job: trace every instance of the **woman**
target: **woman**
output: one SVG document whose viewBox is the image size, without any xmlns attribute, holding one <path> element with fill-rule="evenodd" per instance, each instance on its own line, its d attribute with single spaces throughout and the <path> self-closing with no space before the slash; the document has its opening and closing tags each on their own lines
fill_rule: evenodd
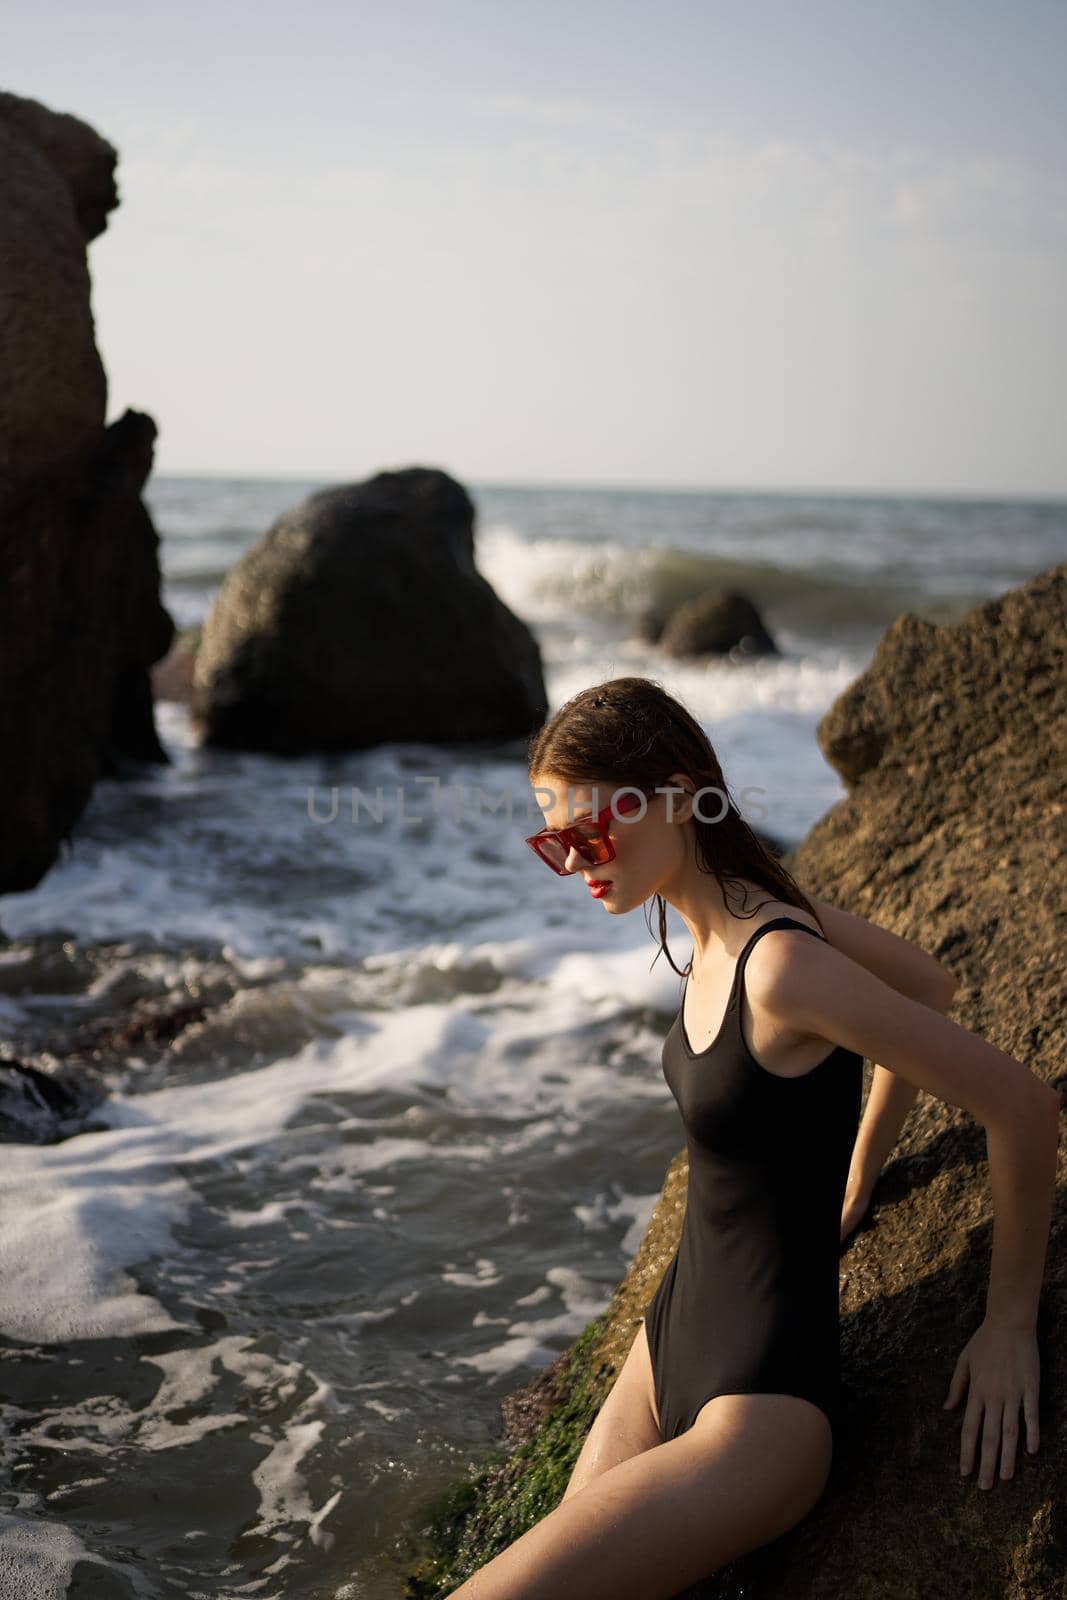
<svg viewBox="0 0 1067 1600">
<path fill-rule="evenodd" d="M 840 1240 L 862 1212 L 878 1169 L 920 1087 L 972 1113 L 986 1127 L 997 1222 L 985 1316 L 957 1360 L 944 1404 L 951 1408 L 967 1390 L 959 1469 L 969 1473 L 980 1436 L 979 1482 L 991 1487 L 999 1449 L 1001 1478 L 1012 1477 L 1022 1406 L 1028 1450 L 1036 1451 L 1039 1364 L 1035 1325 L 1050 1220 L 1058 1138 L 1059 1096 L 1020 1063 L 945 1017 L 956 982 L 939 962 L 905 940 L 806 896 L 740 817 L 704 730 L 680 703 L 650 679 L 614 679 L 575 696 L 532 738 L 528 771 L 547 825 L 527 842 L 560 875 L 578 874 L 610 914 L 619 916 L 656 896 L 661 950 L 687 983 L 663 1049 L 663 1070 L 681 1113 L 690 1156 L 683 1234 L 610 1393 L 596 1416 L 559 1505 L 453 1593 L 457 1600 L 665 1600 L 741 1555 L 780 1536 L 812 1510 L 828 1479 L 838 1407 L 838 1257 Z M 682 974 L 667 950 L 665 900 L 675 907 L 693 938 L 693 957 Z M 864 1057 L 877 1063 L 862 1134 L 856 1138 Z"/>
</svg>

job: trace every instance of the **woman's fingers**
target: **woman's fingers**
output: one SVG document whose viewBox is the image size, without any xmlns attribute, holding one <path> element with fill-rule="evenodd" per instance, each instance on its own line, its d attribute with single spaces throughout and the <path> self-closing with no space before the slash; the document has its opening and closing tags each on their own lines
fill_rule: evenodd
<svg viewBox="0 0 1067 1600">
<path fill-rule="evenodd" d="M 997 1458 L 1001 1443 L 1004 1406 L 1001 1402 L 987 1401 L 984 1407 L 984 1418 L 982 1432 L 982 1443 L 978 1482 L 980 1488 L 988 1489 L 992 1487 L 996 1471 Z"/>
<path fill-rule="evenodd" d="M 1000 1477 L 1005 1480 L 1013 1477 L 1018 1440 L 1018 1405 L 1015 1406 L 1005 1406 L 1003 1414 L 1001 1442 L 1001 1454 Z"/>
</svg>

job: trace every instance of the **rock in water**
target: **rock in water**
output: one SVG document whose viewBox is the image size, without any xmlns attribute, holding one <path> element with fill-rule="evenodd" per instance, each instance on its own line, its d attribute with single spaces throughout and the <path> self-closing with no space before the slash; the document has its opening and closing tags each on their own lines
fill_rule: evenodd
<svg viewBox="0 0 1067 1600">
<path fill-rule="evenodd" d="M 228 573 L 205 624 L 194 670 L 193 715 L 206 744 L 287 754 L 368 747 L 388 741 L 450 742 L 522 739 L 545 720 L 547 705 L 539 646 L 529 628 L 507 608 L 474 565 L 473 504 L 461 485 L 441 470 L 412 467 L 378 474 L 360 483 L 319 491 L 279 518 Z"/>
<path fill-rule="evenodd" d="M 86 244 L 105 229 L 108 211 L 117 203 L 114 148 L 83 122 L 28 99 L 0 92 L 0 302 L 4 303 L 0 423 L 0 763 L 11 779 L 0 787 L 0 893 L 25 891 L 38 884 L 87 802 L 97 777 L 121 775 L 125 762 L 166 762 L 154 722 L 148 667 L 167 651 L 174 625 L 159 599 L 158 539 L 140 495 L 151 468 L 155 426 L 150 417 L 131 410 L 106 427 L 106 380 L 94 338 Z"/>
<path fill-rule="evenodd" d="M 86 1116 L 102 1097 L 99 1087 L 91 1077 L 64 1077 L 43 1071 L 19 1060 L 7 1058 L 0 1060 L 0 1142 L 49 1143 L 84 1130 Z"/>
<path fill-rule="evenodd" d="M 654 633 L 661 649 L 668 656 L 683 658 L 709 654 L 729 654 L 735 659 L 746 657 L 780 653 L 755 606 L 743 593 L 732 590 L 710 589 L 677 606 L 658 631 L 655 616 L 647 613 L 643 623 L 647 633 Z"/>
</svg>

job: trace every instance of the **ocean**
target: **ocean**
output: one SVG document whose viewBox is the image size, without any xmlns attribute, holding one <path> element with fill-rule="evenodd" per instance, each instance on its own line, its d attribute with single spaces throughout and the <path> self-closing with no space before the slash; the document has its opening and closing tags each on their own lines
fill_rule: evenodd
<svg viewBox="0 0 1067 1600">
<path fill-rule="evenodd" d="M 172 764 L 98 784 L 58 863 L 34 891 L 0 897 L 0 1020 L 6 1054 L 46 1065 L 58 1039 L 142 1004 L 206 1007 L 175 1039 L 102 1055 L 107 1092 L 86 1129 L 56 1143 L 5 1145 L 0 1163 L 0 1424 L 7 1488 L 0 1516 L 0 1597 L 125 1596 L 396 1600 L 423 1505 L 500 1437 L 499 1400 L 552 1360 L 605 1305 L 635 1251 L 682 1133 L 658 1057 L 680 993 L 640 914 L 618 918 L 539 864 L 522 839 L 543 823 L 515 752 L 401 744 L 292 760 L 198 749 L 183 705 L 159 702 L 156 723 Z M 541 642 L 550 707 L 603 677 L 646 674 L 680 697 L 708 731 L 734 794 L 754 797 L 765 832 L 794 844 L 844 791 L 815 743 L 818 719 L 868 662 L 885 627 L 904 609 L 941 623 L 1049 568 L 1067 555 L 1067 503 L 471 485 L 478 567 Z M 165 601 L 180 628 L 201 620 L 236 557 L 320 482 L 153 476 L 144 495 L 160 533 Z M 672 662 L 638 637 L 641 612 L 721 584 L 754 599 L 783 654 L 759 660 Z M 488 792 L 509 805 L 472 827 L 469 807 L 428 805 L 432 779 L 446 796 Z M 351 787 L 390 800 L 381 821 L 347 807 Z M 668 938 L 679 966 L 690 955 L 684 925 L 670 913 Z M 332 789 L 346 798 L 328 822 Z"/>
</svg>

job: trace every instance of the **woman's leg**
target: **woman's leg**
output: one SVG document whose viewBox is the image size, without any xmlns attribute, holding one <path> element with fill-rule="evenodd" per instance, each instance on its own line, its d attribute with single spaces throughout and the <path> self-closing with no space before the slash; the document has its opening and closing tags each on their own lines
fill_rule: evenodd
<svg viewBox="0 0 1067 1600">
<path fill-rule="evenodd" d="M 452 1600 L 625 1600 L 666 1600 L 748 1551 L 774 1540 L 805 1517 L 823 1492 L 831 1464 L 832 1442 L 829 1421 L 814 1404 L 793 1395 L 719 1395 L 705 1404 L 692 1428 L 678 1437 L 641 1452 L 606 1470 L 556 1508 L 453 1592 Z"/>
<path fill-rule="evenodd" d="M 626 1358 L 584 1441 L 561 1502 L 571 1498 L 604 1472 L 633 1456 L 658 1445 L 661 1441 L 655 1406 L 653 1376 L 645 1326 L 642 1321 Z"/>
</svg>

